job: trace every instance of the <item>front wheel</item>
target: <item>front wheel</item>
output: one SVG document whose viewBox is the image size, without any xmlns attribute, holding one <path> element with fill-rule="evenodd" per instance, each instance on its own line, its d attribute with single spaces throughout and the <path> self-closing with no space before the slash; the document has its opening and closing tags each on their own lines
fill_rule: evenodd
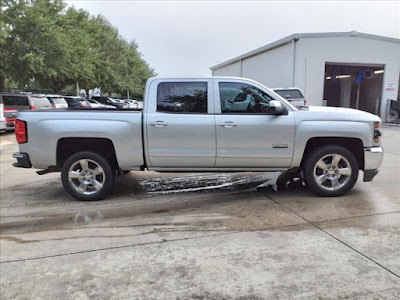
<svg viewBox="0 0 400 300">
<path fill-rule="evenodd" d="M 357 180 L 359 171 L 359 166 L 357 160 L 351 151 L 341 146 L 329 145 L 315 149 L 308 157 L 305 166 L 305 179 L 307 186 L 311 188 L 316 193 L 321 196 L 332 196 L 330 197 L 340 196 L 348 192 L 353 187 Z"/>
<path fill-rule="evenodd" d="M 64 188 L 71 196 L 78 200 L 90 201 L 93 200 L 98 200 L 102 199 L 110 193 L 112 189 L 114 180 L 114 172 L 109 162 L 102 156 L 93 152 L 88 152 L 79 152 L 72 155 L 67 159 L 63 165 L 61 172 L 61 177 Z"/>
</svg>

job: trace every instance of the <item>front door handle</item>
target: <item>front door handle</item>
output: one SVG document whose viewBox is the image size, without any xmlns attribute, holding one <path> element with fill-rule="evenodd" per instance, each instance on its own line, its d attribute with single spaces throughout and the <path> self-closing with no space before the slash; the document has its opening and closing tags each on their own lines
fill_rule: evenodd
<svg viewBox="0 0 400 300">
<path fill-rule="evenodd" d="M 169 124 L 163 121 L 156 121 L 156 122 L 149 124 L 157 128 L 159 128 L 164 127 L 168 125 Z"/>
<path fill-rule="evenodd" d="M 219 127 L 220 126 L 227 128 L 232 128 L 237 126 L 237 124 L 231 121 L 226 121 L 228 122 L 219 123 Z"/>
</svg>

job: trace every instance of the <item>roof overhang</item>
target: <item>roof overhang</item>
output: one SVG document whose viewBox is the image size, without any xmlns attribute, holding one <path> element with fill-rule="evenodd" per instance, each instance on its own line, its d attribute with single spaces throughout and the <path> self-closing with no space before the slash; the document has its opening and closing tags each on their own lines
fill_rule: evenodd
<svg viewBox="0 0 400 300">
<path fill-rule="evenodd" d="M 353 31 L 349 32 L 339 32 L 317 33 L 296 33 L 271 43 L 246 53 L 213 66 L 209 69 L 214 70 L 240 61 L 242 60 L 268 51 L 285 45 L 297 40 L 305 38 L 319 38 L 342 37 L 358 37 L 389 42 L 393 43 L 400 44 L 400 39 L 357 32 L 358 31 Z"/>
</svg>

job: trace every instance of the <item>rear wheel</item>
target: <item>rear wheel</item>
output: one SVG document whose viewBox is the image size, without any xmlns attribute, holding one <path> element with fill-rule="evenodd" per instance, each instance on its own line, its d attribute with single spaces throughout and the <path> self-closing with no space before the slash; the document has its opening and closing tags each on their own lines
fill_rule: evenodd
<svg viewBox="0 0 400 300">
<path fill-rule="evenodd" d="M 69 194 L 76 199 L 85 201 L 98 200 L 102 199 L 110 193 L 112 189 L 114 180 L 114 173 L 110 163 L 102 156 L 93 152 L 79 152 L 70 156 L 63 165 L 61 172 L 61 178 L 64 187 Z"/>
<path fill-rule="evenodd" d="M 305 179 L 307 186 L 311 188 L 316 193 L 321 196 L 340 196 L 348 192 L 353 187 L 357 180 L 359 171 L 359 166 L 356 158 L 349 150 L 340 146 L 328 145 L 315 149 L 308 157 L 305 168 Z"/>
</svg>

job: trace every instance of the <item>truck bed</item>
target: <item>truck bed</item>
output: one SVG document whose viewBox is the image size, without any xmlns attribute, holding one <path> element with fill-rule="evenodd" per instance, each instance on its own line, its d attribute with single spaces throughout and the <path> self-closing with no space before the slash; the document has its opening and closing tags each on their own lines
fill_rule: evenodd
<svg viewBox="0 0 400 300">
<path fill-rule="evenodd" d="M 46 168 L 50 165 L 57 166 L 57 148 L 60 140 L 64 138 L 86 138 L 107 139 L 111 141 L 114 147 L 120 168 L 128 170 L 135 169 L 139 169 L 144 163 L 143 158 L 142 125 L 142 112 L 137 109 L 125 109 L 121 110 L 107 109 L 50 109 L 52 110 L 34 111 L 22 111 L 18 113 L 18 119 L 22 120 L 27 122 L 27 127 L 28 135 L 36 137 L 30 140 L 28 137 L 28 142 L 20 145 L 20 151 L 30 153 L 33 168 Z"/>
</svg>

